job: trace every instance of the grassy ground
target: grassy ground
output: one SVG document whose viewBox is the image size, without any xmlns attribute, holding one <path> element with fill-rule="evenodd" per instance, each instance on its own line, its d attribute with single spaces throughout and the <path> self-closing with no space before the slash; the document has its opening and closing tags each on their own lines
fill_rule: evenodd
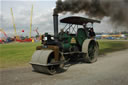
<svg viewBox="0 0 128 85">
<path fill-rule="evenodd" d="M 32 55 L 35 50 L 36 46 L 40 45 L 40 43 L 9 43 L 11 44 L 6 44 L 0 45 L 0 68 L 4 68 L 9 67 L 18 66 L 27 65 L 30 60 L 30 59 Z"/>
<path fill-rule="evenodd" d="M 110 41 L 112 40 L 108 41 L 106 40 L 104 41 L 100 40 L 99 43 L 100 49 L 99 53 L 100 55 L 104 55 L 104 54 L 116 51 L 125 50 L 123 49 L 128 49 L 128 41 Z"/>
<path fill-rule="evenodd" d="M 36 46 L 40 45 L 40 43 L 9 43 L 11 44 L 6 44 L 0 45 L 0 68 L 5 68 L 9 67 L 22 66 L 28 65 L 28 63 L 30 60 L 32 55 L 35 50 Z M 100 55 L 106 54 L 107 53 L 121 50 L 126 49 L 128 48 L 128 42 L 124 41 L 99 41 L 100 49 Z"/>
</svg>

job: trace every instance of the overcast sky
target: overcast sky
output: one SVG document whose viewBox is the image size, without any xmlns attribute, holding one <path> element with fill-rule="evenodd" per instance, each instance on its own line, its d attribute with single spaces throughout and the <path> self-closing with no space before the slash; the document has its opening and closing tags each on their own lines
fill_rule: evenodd
<svg viewBox="0 0 128 85">
<path fill-rule="evenodd" d="M 55 8 L 56 2 L 56 0 L 1 0 L 0 3 L 0 28 L 3 28 L 5 32 L 9 35 L 13 35 L 14 33 L 13 25 L 12 22 L 12 18 L 10 9 L 11 9 L 12 7 L 13 11 L 15 22 L 17 34 L 22 35 L 29 35 L 30 27 L 30 18 L 32 5 L 32 3 L 34 7 L 33 10 L 32 27 L 32 34 L 32 35 L 36 35 L 36 32 L 33 31 L 35 29 L 38 27 L 38 30 L 40 34 L 43 34 L 45 32 L 53 33 L 53 16 L 52 18 L 53 12 L 53 8 Z M 108 32 L 115 31 L 112 26 L 112 24 L 107 20 L 110 18 L 105 17 L 102 21 L 101 19 L 101 24 L 94 24 L 94 30 L 97 32 Z M 65 15 L 60 14 L 59 19 L 60 19 L 67 16 L 71 15 L 73 15 L 69 13 Z M 83 16 L 86 17 L 88 17 L 85 15 L 80 13 L 75 15 L 77 15 Z M 24 33 L 20 32 L 24 29 Z M 60 25 L 59 28 L 62 28 Z"/>
</svg>

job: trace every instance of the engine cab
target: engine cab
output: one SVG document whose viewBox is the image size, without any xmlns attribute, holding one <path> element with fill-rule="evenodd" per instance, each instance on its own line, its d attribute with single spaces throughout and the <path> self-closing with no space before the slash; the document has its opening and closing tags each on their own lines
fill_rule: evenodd
<svg viewBox="0 0 128 85">
<path fill-rule="evenodd" d="M 59 33 L 55 36 L 50 35 L 47 33 L 44 34 L 44 38 L 43 39 L 45 40 L 42 40 L 42 43 L 44 43 L 44 47 L 47 47 L 47 45 L 54 45 L 58 46 L 60 51 L 63 52 L 78 52 L 79 50 L 79 53 L 82 49 L 82 45 L 84 41 L 84 40 L 89 39 L 92 37 L 89 34 L 90 29 L 93 29 L 93 23 L 95 22 L 100 23 L 100 21 L 94 20 L 89 19 L 76 16 L 70 16 L 72 17 L 68 17 L 60 20 L 61 23 L 65 23 L 66 24 L 62 26 L 64 26 Z M 90 26 L 88 25 L 91 24 Z"/>
</svg>

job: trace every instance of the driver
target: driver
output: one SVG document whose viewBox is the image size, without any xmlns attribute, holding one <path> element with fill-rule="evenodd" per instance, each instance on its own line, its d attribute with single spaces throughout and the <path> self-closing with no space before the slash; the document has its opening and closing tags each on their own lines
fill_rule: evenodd
<svg viewBox="0 0 128 85">
<path fill-rule="evenodd" d="M 64 33 L 64 29 L 61 29 L 59 35 L 65 34 Z"/>
<path fill-rule="evenodd" d="M 89 33 L 89 37 L 92 39 L 96 38 L 95 37 L 95 33 L 93 29 L 94 28 L 90 28 Z"/>
<path fill-rule="evenodd" d="M 85 23 L 83 23 L 83 27 L 87 35 L 87 37 L 89 37 L 88 28 L 87 28 Z"/>
<path fill-rule="evenodd" d="M 64 29 L 61 29 L 58 37 L 59 37 L 59 40 L 62 41 L 63 40 L 63 36 L 65 32 L 64 33 Z"/>
</svg>

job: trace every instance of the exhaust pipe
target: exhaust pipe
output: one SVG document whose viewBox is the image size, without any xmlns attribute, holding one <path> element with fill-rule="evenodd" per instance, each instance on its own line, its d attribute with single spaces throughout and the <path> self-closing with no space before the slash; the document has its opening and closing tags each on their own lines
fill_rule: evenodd
<svg viewBox="0 0 128 85">
<path fill-rule="evenodd" d="M 56 38 L 58 34 L 58 14 L 57 13 L 55 14 L 54 12 L 53 16 L 53 20 L 54 30 L 54 37 Z"/>
</svg>

